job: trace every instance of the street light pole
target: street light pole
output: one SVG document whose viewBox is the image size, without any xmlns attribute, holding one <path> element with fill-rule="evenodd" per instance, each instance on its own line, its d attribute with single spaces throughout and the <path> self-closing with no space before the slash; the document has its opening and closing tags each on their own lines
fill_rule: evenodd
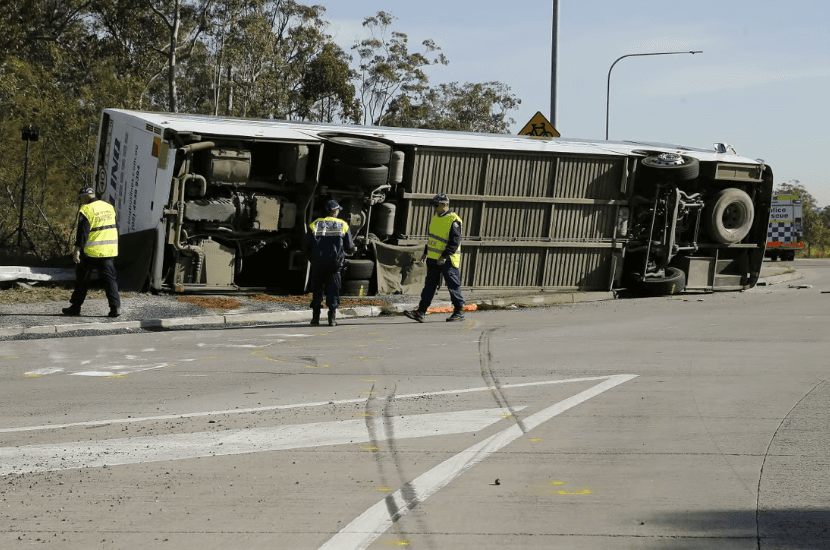
<svg viewBox="0 0 830 550">
<path fill-rule="evenodd" d="M 635 54 L 629 54 L 621 56 L 614 61 L 608 71 L 607 84 L 606 115 L 606 132 L 605 139 L 608 140 L 609 134 L 609 122 L 610 100 L 610 84 L 611 72 L 617 62 L 627 57 L 640 56 L 672 55 L 681 54 L 689 54 L 704 53 L 701 51 L 676 51 L 674 52 L 658 52 Z"/>
</svg>

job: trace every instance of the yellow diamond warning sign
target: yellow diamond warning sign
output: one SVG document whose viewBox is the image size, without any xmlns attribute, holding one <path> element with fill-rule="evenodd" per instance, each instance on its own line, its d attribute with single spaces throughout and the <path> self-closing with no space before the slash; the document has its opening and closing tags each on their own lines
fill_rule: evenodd
<svg viewBox="0 0 830 550">
<path fill-rule="evenodd" d="M 553 126 L 544 116 L 542 113 L 537 111 L 537 112 L 525 126 L 519 131 L 519 135 L 523 135 L 543 137 L 560 137 L 559 133 Z"/>
</svg>

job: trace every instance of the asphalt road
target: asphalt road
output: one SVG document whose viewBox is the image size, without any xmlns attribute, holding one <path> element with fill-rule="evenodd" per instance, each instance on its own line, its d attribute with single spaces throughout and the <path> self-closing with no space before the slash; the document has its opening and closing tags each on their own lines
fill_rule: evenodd
<svg viewBox="0 0 830 550">
<path fill-rule="evenodd" d="M 36 544 L 57 548 L 192 549 L 379 549 L 394 546 L 430 549 L 569 549 L 828 548 L 830 508 L 828 321 L 830 262 L 796 261 L 802 280 L 740 293 L 688 294 L 677 297 L 611 301 L 514 311 L 476 312 L 463 323 L 447 324 L 438 313 L 420 325 L 401 317 L 348 320 L 336 328 L 295 325 L 0 342 L 0 549 L 28 548 Z"/>
</svg>

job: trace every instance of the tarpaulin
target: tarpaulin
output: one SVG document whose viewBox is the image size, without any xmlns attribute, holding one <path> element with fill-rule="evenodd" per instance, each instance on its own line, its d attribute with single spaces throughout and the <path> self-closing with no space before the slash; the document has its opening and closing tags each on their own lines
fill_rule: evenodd
<svg viewBox="0 0 830 550">
<path fill-rule="evenodd" d="M 378 242 L 373 242 L 377 264 L 377 295 L 393 294 L 420 295 L 423 288 L 426 274 L 426 263 L 419 262 L 424 250 L 424 245 L 394 246 Z"/>
</svg>

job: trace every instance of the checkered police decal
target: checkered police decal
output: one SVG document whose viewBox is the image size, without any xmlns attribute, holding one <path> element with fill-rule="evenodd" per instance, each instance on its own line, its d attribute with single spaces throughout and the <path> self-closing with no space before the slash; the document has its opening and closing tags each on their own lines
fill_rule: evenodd
<svg viewBox="0 0 830 550">
<path fill-rule="evenodd" d="M 768 229 L 768 233 L 767 242 L 776 242 L 787 243 L 794 242 L 794 235 L 793 226 L 790 224 L 785 224 L 775 225 L 771 224 Z"/>
</svg>

